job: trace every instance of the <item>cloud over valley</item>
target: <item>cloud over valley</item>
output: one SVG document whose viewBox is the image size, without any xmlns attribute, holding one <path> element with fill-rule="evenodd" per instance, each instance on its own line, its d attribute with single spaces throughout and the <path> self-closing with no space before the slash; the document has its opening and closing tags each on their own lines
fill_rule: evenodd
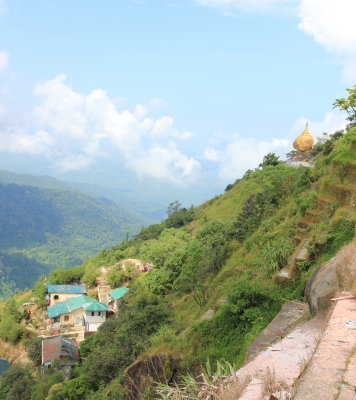
<svg viewBox="0 0 356 400">
<path fill-rule="evenodd" d="M 133 110 L 119 109 L 104 90 L 97 89 L 88 94 L 78 93 L 67 84 L 65 75 L 61 74 L 51 80 L 37 83 L 34 90 L 35 99 L 37 104 L 29 116 L 25 126 L 12 121 L 5 124 L 6 119 L 4 115 L 0 137 L 0 151 L 46 156 L 51 161 L 52 167 L 63 172 L 87 168 L 101 158 L 116 157 L 123 162 L 124 167 L 129 168 L 141 177 L 149 177 L 172 183 L 186 183 L 195 179 L 200 168 L 198 161 L 182 153 L 175 142 L 176 139 L 189 139 L 191 132 L 181 132 L 175 127 L 173 117 L 165 116 L 155 119 L 150 116 L 150 105 L 136 105 Z"/>
</svg>

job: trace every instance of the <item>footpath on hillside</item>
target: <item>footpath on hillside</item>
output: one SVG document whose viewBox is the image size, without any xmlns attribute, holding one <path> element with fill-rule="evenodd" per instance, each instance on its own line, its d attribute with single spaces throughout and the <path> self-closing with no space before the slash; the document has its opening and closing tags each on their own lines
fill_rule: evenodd
<svg viewBox="0 0 356 400">
<path fill-rule="evenodd" d="M 250 346 L 247 355 L 248 363 L 238 370 L 236 374 L 240 381 L 239 396 L 235 396 L 235 400 L 356 400 L 356 293 L 340 292 L 340 287 L 351 287 L 356 280 L 356 239 L 341 249 L 336 256 L 316 269 L 308 282 L 306 294 L 309 304 L 309 309 L 315 317 L 308 320 L 308 304 L 293 301 L 286 303 L 280 312 Z M 328 311 L 320 311 L 328 307 Z"/>
<path fill-rule="evenodd" d="M 356 298 L 345 298 L 337 301 L 330 315 L 321 314 L 311 319 L 306 321 L 286 335 L 283 339 L 269 346 L 236 373 L 241 382 L 245 382 L 246 386 L 241 395 L 238 399 L 243 400 L 292 400 L 355 400 L 356 370 Z"/>
</svg>

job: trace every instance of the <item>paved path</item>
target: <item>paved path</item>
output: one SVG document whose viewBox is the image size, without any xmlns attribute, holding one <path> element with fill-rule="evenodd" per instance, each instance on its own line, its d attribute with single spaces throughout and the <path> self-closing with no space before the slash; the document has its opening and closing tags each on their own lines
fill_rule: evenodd
<svg viewBox="0 0 356 400">
<path fill-rule="evenodd" d="M 356 329 L 351 329 L 347 327 L 347 321 L 356 321 L 356 299 L 344 299 L 337 302 L 326 327 L 316 351 L 300 383 L 294 400 L 356 400 L 356 395 L 355 391 L 356 383 Z"/>
<path fill-rule="evenodd" d="M 240 400 L 259 400 L 264 398 L 268 381 L 274 381 L 270 384 L 276 389 L 271 391 L 273 392 L 282 386 L 292 386 L 300 375 L 301 371 L 311 358 L 323 329 L 324 325 L 324 319 L 320 316 L 307 321 L 293 331 L 280 341 L 259 354 L 255 359 L 237 371 L 237 375 L 242 381 L 251 376 L 252 379 L 240 398 Z M 321 398 L 317 400 L 325 400 Z"/>
</svg>

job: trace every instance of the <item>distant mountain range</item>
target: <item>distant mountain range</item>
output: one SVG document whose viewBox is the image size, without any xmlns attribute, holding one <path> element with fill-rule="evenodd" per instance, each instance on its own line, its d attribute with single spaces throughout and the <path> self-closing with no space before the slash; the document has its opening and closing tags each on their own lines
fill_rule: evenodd
<svg viewBox="0 0 356 400">
<path fill-rule="evenodd" d="M 152 224 L 153 220 L 132 211 L 115 203 L 109 199 L 90 196 L 74 189 L 74 185 L 47 176 L 37 177 L 26 174 L 15 174 L 8 171 L 0 170 L 0 296 L 4 297 L 13 294 L 14 290 L 31 287 L 40 275 L 54 268 L 64 268 L 83 263 L 84 259 L 92 255 L 103 248 L 108 248 L 120 242 L 127 234 L 131 235 L 137 233 L 143 225 Z"/>
</svg>

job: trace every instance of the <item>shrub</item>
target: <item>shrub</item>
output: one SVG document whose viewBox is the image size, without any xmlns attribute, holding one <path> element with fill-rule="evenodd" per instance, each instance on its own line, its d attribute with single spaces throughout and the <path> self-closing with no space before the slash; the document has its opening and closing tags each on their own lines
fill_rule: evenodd
<svg viewBox="0 0 356 400">
<path fill-rule="evenodd" d="M 34 337 L 33 336 L 26 344 L 26 351 L 29 358 L 37 366 L 41 365 L 42 357 L 42 352 L 41 354 L 42 348 L 42 338 Z"/>
<path fill-rule="evenodd" d="M 343 246 L 348 243 L 354 238 L 355 232 L 355 221 L 345 218 L 340 218 L 333 227 L 330 233 L 327 238 L 324 249 L 324 253 L 331 257 Z"/>
<path fill-rule="evenodd" d="M 241 361 L 247 344 L 251 340 L 251 336 L 262 330 L 274 316 L 281 304 L 281 297 L 271 288 L 258 283 L 249 282 L 243 278 L 234 281 L 228 290 L 227 303 L 221 305 L 211 320 L 206 320 L 195 326 L 189 333 L 187 340 L 191 348 L 195 348 L 192 357 L 201 361 L 208 358 L 213 364 L 218 360 L 225 360 L 230 362 Z"/>
<path fill-rule="evenodd" d="M 111 269 L 108 275 L 107 280 L 109 284 L 112 288 L 114 288 L 118 287 L 129 280 L 130 280 L 130 277 L 127 272 L 121 269 L 122 268 L 116 268 L 116 267 Z"/>
<path fill-rule="evenodd" d="M 33 381 L 30 370 L 24 365 L 20 364 L 14 364 L 5 372 L 3 374 L 0 379 L 0 398 L 8 400 L 29 400 L 31 397 L 31 392 Z"/>
<path fill-rule="evenodd" d="M 84 266 L 78 266 L 65 270 L 61 269 L 57 269 L 52 271 L 49 276 L 49 282 L 52 284 L 68 284 L 75 283 L 81 280 L 81 279 L 84 274 Z"/>
<path fill-rule="evenodd" d="M 281 237 L 274 240 L 268 241 L 264 243 L 257 258 L 255 260 L 255 265 L 263 268 L 269 273 L 278 271 L 278 270 L 286 265 L 289 255 L 291 254 L 295 247 L 292 241 L 287 237 Z"/>
<path fill-rule="evenodd" d="M 21 325 L 17 323 L 14 319 L 8 316 L 4 316 L 0 323 L 0 336 L 3 340 L 8 341 L 15 344 L 16 343 L 21 339 L 25 337 L 26 337 L 27 333 L 26 329 Z"/>
<path fill-rule="evenodd" d="M 40 307 L 44 308 L 46 304 L 45 301 L 45 296 L 47 291 L 47 287 L 45 282 L 45 278 L 44 277 L 40 277 L 32 289 L 32 293 L 36 300 L 36 302 Z"/>
</svg>

